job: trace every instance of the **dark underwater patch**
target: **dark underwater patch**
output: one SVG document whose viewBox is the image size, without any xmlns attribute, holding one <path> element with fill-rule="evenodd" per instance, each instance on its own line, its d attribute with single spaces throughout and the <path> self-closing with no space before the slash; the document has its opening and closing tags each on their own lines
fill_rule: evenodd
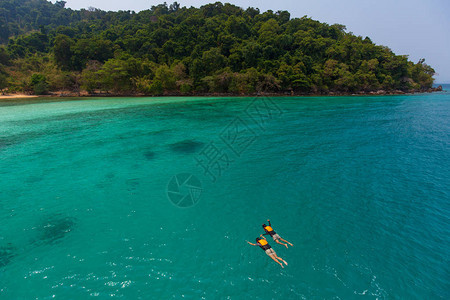
<svg viewBox="0 0 450 300">
<path fill-rule="evenodd" d="M 110 180 L 114 178 L 115 178 L 115 174 L 112 172 L 108 172 L 105 176 L 105 178 Z"/>
<path fill-rule="evenodd" d="M 133 191 L 137 189 L 140 183 L 138 178 L 133 178 L 131 179 L 127 179 L 126 182 L 127 190 L 129 191 Z"/>
<path fill-rule="evenodd" d="M 15 253 L 16 249 L 12 244 L 8 243 L 7 245 L 1 246 L 0 247 L 0 268 L 4 267 L 4 266 L 8 265 L 12 258 L 16 255 Z"/>
<path fill-rule="evenodd" d="M 37 138 L 49 133 L 47 133 L 43 131 L 29 131 L 31 132 L 27 132 L 9 136 L 0 137 L 0 151 L 1 149 L 9 147 L 20 144 L 33 139 Z"/>
<path fill-rule="evenodd" d="M 195 152 L 201 148 L 204 144 L 204 143 L 193 140 L 185 140 L 169 145 L 170 149 L 174 152 L 184 154 L 190 154 Z"/>
<path fill-rule="evenodd" d="M 144 156 L 147 160 L 151 160 L 155 158 L 156 153 L 153 151 L 147 150 L 149 151 L 145 151 L 143 155 L 144 155 Z"/>
<path fill-rule="evenodd" d="M 76 224 L 76 219 L 71 217 L 60 215 L 62 214 L 56 214 L 52 215 L 37 226 L 38 234 L 38 241 L 42 242 L 46 244 L 52 244 L 65 237 L 68 233 L 72 231 Z"/>
<path fill-rule="evenodd" d="M 31 175 L 29 176 L 25 179 L 26 184 L 27 183 L 36 183 L 41 181 L 42 179 L 42 177 L 41 176 Z"/>
<path fill-rule="evenodd" d="M 0 150 L 7 147 L 12 145 L 15 144 L 14 140 L 11 138 L 0 138 Z"/>
</svg>

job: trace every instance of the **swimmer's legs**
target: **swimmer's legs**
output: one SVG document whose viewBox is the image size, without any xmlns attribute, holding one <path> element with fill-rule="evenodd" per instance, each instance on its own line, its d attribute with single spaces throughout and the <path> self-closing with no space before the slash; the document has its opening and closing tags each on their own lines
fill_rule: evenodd
<svg viewBox="0 0 450 300">
<path fill-rule="evenodd" d="M 283 243 L 278 240 L 280 239 L 276 239 L 275 242 L 279 244 L 284 245 L 287 249 L 288 247 L 288 245 Z"/>
<path fill-rule="evenodd" d="M 280 241 L 281 240 L 287 243 L 291 246 L 293 246 L 293 244 L 280 237 Z"/>
<path fill-rule="evenodd" d="M 276 254 L 270 254 L 269 257 L 271 258 L 283 268 L 284 268 L 284 267 L 281 262 L 280 263 L 276 257 Z"/>
<path fill-rule="evenodd" d="M 280 257 L 275 254 L 274 254 L 276 258 L 280 260 L 286 264 L 284 265 L 288 265 L 286 261 L 285 261 Z"/>
</svg>

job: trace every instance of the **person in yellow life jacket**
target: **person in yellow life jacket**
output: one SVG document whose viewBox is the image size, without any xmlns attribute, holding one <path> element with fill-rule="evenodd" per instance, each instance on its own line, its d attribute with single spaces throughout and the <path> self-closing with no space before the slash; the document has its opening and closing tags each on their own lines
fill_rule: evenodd
<svg viewBox="0 0 450 300">
<path fill-rule="evenodd" d="M 275 232 L 271 226 L 270 220 L 267 220 L 269 224 L 270 225 L 262 224 L 262 226 L 266 233 L 263 235 L 270 235 L 276 243 L 283 245 L 287 248 L 288 248 L 288 244 L 291 246 L 293 246 L 293 244 L 287 241 L 282 238 Z M 286 242 L 287 244 L 280 242 L 280 240 Z"/>
<path fill-rule="evenodd" d="M 282 262 L 286 265 L 288 265 L 286 261 L 285 261 L 280 257 L 279 257 L 268 243 L 266 239 L 263 235 L 260 235 L 261 238 L 256 238 L 256 244 L 250 243 L 252 242 L 247 241 L 247 243 L 254 246 L 258 246 L 271 258 L 276 262 L 283 268 L 284 268 L 283 264 L 280 262 Z"/>
</svg>

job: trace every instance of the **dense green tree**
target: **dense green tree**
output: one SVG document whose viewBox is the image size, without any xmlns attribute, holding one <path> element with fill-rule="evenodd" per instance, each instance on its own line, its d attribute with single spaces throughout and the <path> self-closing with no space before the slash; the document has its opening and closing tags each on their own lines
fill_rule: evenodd
<svg viewBox="0 0 450 300">
<path fill-rule="evenodd" d="M 162 95 L 164 91 L 163 84 L 160 80 L 154 80 L 150 86 L 149 89 L 150 94 L 157 96 L 158 95 Z"/>
<path fill-rule="evenodd" d="M 5 48 L 4 47 L 0 47 L 0 65 L 9 65 L 10 63 L 10 57 Z"/>
<path fill-rule="evenodd" d="M 166 65 L 162 65 L 156 69 L 154 80 L 160 82 L 163 89 L 164 90 L 174 90 L 176 86 L 176 80 L 175 75 L 172 69 L 171 69 Z"/>
<path fill-rule="evenodd" d="M 133 90 L 133 86 L 129 70 L 129 67 L 126 61 L 118 59 L 111 59 L 107 61 L 97 73 L 99 77 L 100 81 L 100 85 L 103 90 L 117 92 L 125 92 Z"/>
<path fill-rule="evenodd" d="M 4 89 L 8 86 L 8 82 L 7 77 L 4 73 L 0 72 L 0 91 L 3 92 L 3 88 Z"/>
<path fill-rule="evenodd" d="M 93 93 L 95 90 L 100 89 L 100 76 L 98 72 L 99 72 L 102 66 L 101 62 L 95 61 L 89 61 L 86 66 L 86 68 L 82 70 L 81 77 L 81 87 L 90 93 Z"/>
<path fill-rule="evenodd" d="M 36 95 L 43 95 L 48 94 L 48 83 L 46 78 L 45 75 L 41 74 L 33 74 L 30 79 L 30 86 L 33 90 Z"/>
<path fill-rule="evenodd" d="M 74 53 L 73 53 L 72 49 L 75 43 L 69 36 L 61 34 L 56 36 L 53 49 L 56 62 L 62 69 L 67 70 L 74 70 L 73 61 L 73 57 Z"/>
<path fill-rule="evenodd" d="M 418 88 L 426 89 L 431 87 L 433 83 L 433 79 L 432 77 L 435 73 L 434 69 L 429 66 L 430 65 L 425 64 L 425 59 L 422 59 L 416 64 L 411 65 L 411 73 L 413 81 L 419 86 L 415 87 Z"/>
<path fill-rule="evenodd" d="M 87 61 L 92 60 L 100 61 L 102 63 L 113 57 L 113 45 L 110 40 L 105 40 L 98 38 L 91 38 L 87 39 L 80 39 L 70 48 L 73 53 L 72 59 L 73 63 L 74 70 L 80 70 L 84 68 Z"/>
<path fill-rule="evenodd" d="M 6 43 L 9 37 L 18 35 L 42 28 L 42 26 L 48 26 L 51 28 L 55 28 L 60 25 L 74 24 L 83 20 L 92 19 L 99 19 L 105 13 L 100 11 L 95 13 L 86 14 L 84 10 L 79 11 L 75 11 L 65 8 L 65 1 L 58 1 L 54 4 L 45 0 L 2 0 L 0 3 L 0 43 Z"/>
</svg>

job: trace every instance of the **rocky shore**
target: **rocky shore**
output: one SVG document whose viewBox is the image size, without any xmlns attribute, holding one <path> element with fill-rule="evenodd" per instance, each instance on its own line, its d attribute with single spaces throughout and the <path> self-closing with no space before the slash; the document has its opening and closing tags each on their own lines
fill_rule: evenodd
<svg viewBox="0 0 450 300">
<path fill-rule="evenodd" d="M 333 91 L 318 93 L 302 93 L 290 91 L 276 93 L 270 92 L 261 92 L 250 94 L 222 93 L 201 93 L 197 92 L 184 94 L 178 93 L 165 93 L 161 95 L 155 95 L 158 96 L 190 96 L 211 97 L 242 96 L 240 97 L 253 96 L 338 96 L 361 95 L 396 95 L 411 94 L 426 93 L 439 92 L 443 90 L 441 84 L 437 87 L 424 90 L 388 90 L 366 91 L 352 92 L 354 93 L 346 92 L 339 92 Z M 47 95 L 39 95 L 42 97 L 148 97 L 155 96 L 139 93 L 118 93 L 97 91 L 93 93 L 89 93 L 85 91 L 59 91 L 50 93 Z M 39 96 L 27 94 L 6 94 L 4 95 L 0 95 L 0 99 L 29 98 L 34 98 Z"/>
</svg>

